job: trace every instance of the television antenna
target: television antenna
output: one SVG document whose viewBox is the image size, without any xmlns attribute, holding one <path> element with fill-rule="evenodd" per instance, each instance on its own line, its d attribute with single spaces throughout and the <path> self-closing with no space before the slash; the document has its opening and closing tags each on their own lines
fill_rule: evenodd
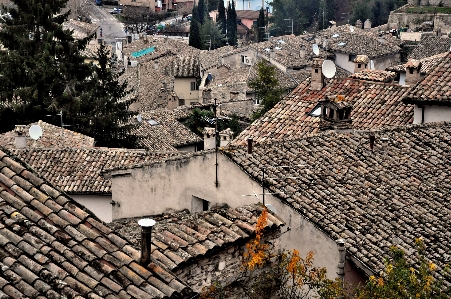
<svg viewBox="0 0 451 299">
<path fill-rule="evenodd" d="M 312 49 L 314 54 L 317 56 L 319 55 L 319 48 L 317 44 L 313 44 Z"/>
<path fill-rule="evenodd" d="M 37 140 L 41 137 L 42 137 L 42 128 L 38 125 L 32 125 L 29 129 L 29 134 L 32 139 L 36 141 Z"/>
<path fill-rule="evenodd" d="M 322 71 L 323 75 L 327 78 L 331 78 L 335 76 L 336 72 L 336 67 L 332 60 L 325 60 L 324 61 L 322 64 Z"/>
</svg>

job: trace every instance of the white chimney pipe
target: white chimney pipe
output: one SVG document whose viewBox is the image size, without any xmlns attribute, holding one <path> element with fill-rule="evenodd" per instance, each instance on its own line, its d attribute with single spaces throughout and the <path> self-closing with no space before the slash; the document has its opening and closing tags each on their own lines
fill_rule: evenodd
<svg viewBox="0 0 451 299">
<path fill-rule="evenodd" d="M 141 262 L 140 260 L 141 265 L 146 266 L 150 263 L 151 247 L 151 237 L 152 227 L 156 224 L 155 220 L 147 218 L 138 221 L 138 223 L 141 227 L 142 228 L 141 237 Z"/>
</svg>

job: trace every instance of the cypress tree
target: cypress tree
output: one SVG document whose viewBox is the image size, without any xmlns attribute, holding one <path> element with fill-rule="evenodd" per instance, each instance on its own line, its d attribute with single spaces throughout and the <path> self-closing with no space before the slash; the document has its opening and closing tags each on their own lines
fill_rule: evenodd
<svg viewBox="0 0 451 299">
<path fill-rule="evenodd" d="M 264 40 L 265 34 L 264 30 L 265 24 L 265 16 L 264 12 L 265 12 L 263 8 L 261 8 L 259 14 L 259 16 L 257 20 L 257 25 L 256 23 L 257 29 L 256 27 L 257 32 L 256 36 L 257 38 L 257 42 L 261 42 Z"/>
<path fill-rule="evenodd" d="M 192 19 L 190 24 L 190 28 L 189 45 L 196 48 L 200 49 L 202 48 L 202 44 L 200 34 L 200 26 L 198 12 L 198 7 L 194 5 L 192 12 Z"/>
<path fill-rule="evenodd" d="M 227 11 L 227 36 L 229 45 L 234 46 L 238 45 L 237 44 L 237 18 L 235 8 L 234 1 L 230 1 L 233 3 L 229 3 Z"/>
<path fill-rule="evenodd" d="M 86 38 L 79 41 L 74 40 L 70 31 L 63 30 L 62 23 L 67 20 L 69 12 L 60 15 L 61 10 L 65 7 L 67 0 L 41 0 L 31 1 L 11 0 L 15 4 L 6 10 L 12 17 L 1 18 L 0 43 L 4 48 L 0 53 L 0 104 L 1 116 L 8 110 L 14 112 L 14 123 L 5 124 L 3 119 L 0 119 L 2 131 L 8 130 L 15 124 L 27 124 L 44 118 L 45 115 L 63 110 L 66 115 L 71 116 L 77 113 L 83 81 L 92 74 L 91 67 L 84 62 L 81 52 L 86 46 L 90 38 Z"/>
<path fill-rule="evenodd" d="M 198 22 L 202 25 L 204 24 L 207 11 L 205 1 L 203 0 L 199 0 L 197 8 L 198 12 Z"/>
<path fill-rule="evenodd" d="M 220 28 L 222 34 L 226 35 L 226 28 L 227 24 L 226 17 L 226 13 L 224 4 L 224 0 L 220 0 L 219 3 L 218 7 L 218 11 L 217 22 Z"/>
</svg>

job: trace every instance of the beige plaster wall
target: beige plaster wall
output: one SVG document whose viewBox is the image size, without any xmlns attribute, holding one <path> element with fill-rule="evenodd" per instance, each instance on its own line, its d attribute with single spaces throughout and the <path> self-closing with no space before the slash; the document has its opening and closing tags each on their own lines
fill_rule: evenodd
<svg viewBox="0 0 451 299">
<path fill-rule="evenodd" d="M 113 200 L 121 204 L 113 207 L 113 219 L 143 216 L 178 211 L 184 209 L 190 210 L 193 196 L 210 201 L 210 207 L 217 205 L 227 204 L 232 207 L 237 207 L 250 203 L 260 202 L 262 190 L 260 185 L 251 179 L 241 169 L 222 154 L 218 154 L 218 175 L 219 187 L 215 186 L 215 152 L 199 153 L 196 156 L 134 169 L 122 172 L 122 176 L 113 176 L 112 180 Z M 276 209 L 279 215 L 287 224 L 292 229 L 286 233 L 286 228 L 282 229 L 283 234 L 281 238 L 282 246 L 288 249 L 297 248 L 304 257 L 311 250 L 315 255 L 315 265 L 328 268 L 328 274 L 331 278 L 336 276 L 338 257 L 338 251 L 335 242 L 318 229 L 314 225 L 278 199 L 268 194 L 265 198 L 266 203 L 272 204 Z M 250 197 L 254 192 L 260 195 Z M 120 171 L 112 174 L 119 175 Z"/>
<path fill-rule="evenodd" d="M 185 99 L 185 103 L 189 105 L 189 102 L 198 102 L 199 100 L 199 90 L 195 90 L 191 91 L 191 82 L 196 82 L 196 78 L 175 78 L 174 81 L 174 91 L 180 99 Z"/>
<path fill-rule="evenodd" d="M 445 121 L 451 121 L 451 107 L 441 106 L 425 106 L 424 109 L 424 123 L 436 122 Z M 419 108 L 418 105 L 414 105 L 414 118 L 413 122 L 414 124 L 418 124 L 422 122 L 422 108 Z"/>
<path fill-rule="evenodd" d="M 387 55 L 371 59 L 372 60 L 374 64 L 374 68 L 377 70 L 384 70 L 388 67 L 396 63 L 400 62 L 400 54 L 398 53 L 394 53 L 396 54 Z M 339 53 L 335 53 L 335 64 L 347 70 L 352 73 L 354 73 L 355 67 L 355 65 L 353 61 L 349 61 L 349 54 Z"/>
<path fill-rule="evenodd" d="M 95 214 L 98 218 L 107 223 L 112 222 L 112 206 L 111 204 L 112 196 L 88 195 L 70 195 L 77 203 L 81 204 Z"/>
</svg>

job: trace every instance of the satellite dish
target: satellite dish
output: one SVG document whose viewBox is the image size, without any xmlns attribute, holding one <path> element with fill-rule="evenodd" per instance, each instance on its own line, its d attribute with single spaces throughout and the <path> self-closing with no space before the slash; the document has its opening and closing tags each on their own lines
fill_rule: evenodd
<svg viewBox="0 0 451 299">
<path fill-rule="evenodd" d="M 317 44 L 313 44 L 312 48 L 313 52 L 315 55 L 319 55 L 319 48 Z"/>
<path fill-rule="evenodd" d="M 370 60 L 370 70 L 374 70 L 375 68 L 373 60 Z"/>
<path fill-rule="evenodd" d="M 322 64 L 322 71 L 323 75 L 327 78 L 331 78 L 335 75 L 336 71 L 336 67 L 332 60 L 324 60 L 324 61 Z"/>
<path fill-rule="evenodd" d="M 137 116 L 137 121 L 140 122 L 142 122 L 142 116 L 140 115 Z"/>
<path fill-rule="evenodd" d="M 40 126 L 38 125 L 32 125 L 29 130 L 29 134 L 32 139 L 35 140 L 39 139 L 42 135 L 42 130 Z"/>
<path fill-rule="evenodd" d="M 349 30 L 350 28 L 350 32 L 354 32 L 355 29 L 351 24 Z"/>
</svg>

